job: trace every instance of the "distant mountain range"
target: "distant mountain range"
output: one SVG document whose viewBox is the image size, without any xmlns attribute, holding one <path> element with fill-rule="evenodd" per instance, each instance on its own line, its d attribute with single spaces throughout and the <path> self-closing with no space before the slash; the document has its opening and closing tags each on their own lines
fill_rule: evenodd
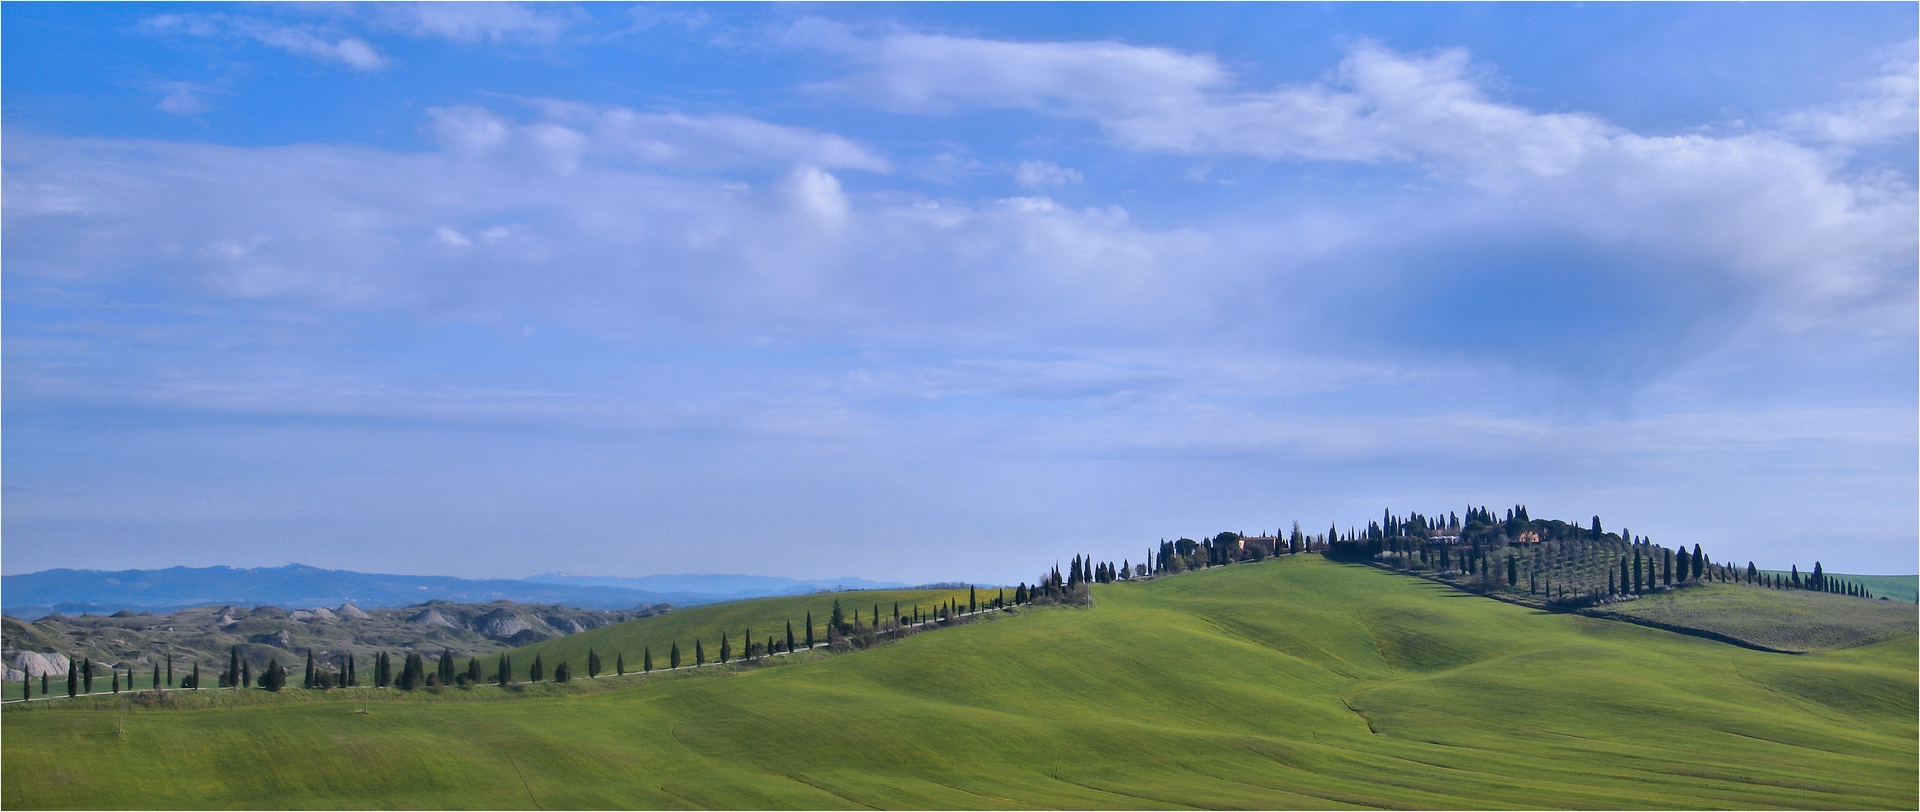
<svg viewBox="0 0 1920 812">
<path fill-rule="evenodd" d="M 408 606 L 435 599 L 474 604 L 504 600 L 526 603 L 561 604 L 587 609 L 623 609 L 663 603 L 691 605 L 770 595 L 802 593 L 839 587 L 849 589 L 905 586 L 853 578 L 808 581 L 766 576 L 706 575 L 651 576 L 640 578 L 589 577 L 548 574 L 525 580 L 503 579 L 473 580 L 450 577 L 360 573 L 292 564 L 278 568 L 176 567 L 167 569 L 110 571 L 61 569 L 0 577 L 0 612 L 32 620 L 50 614 L 110 613 L 121 610 L 162 612 L 204 604 L 269 605 L 298 609 L 352 603 L 364 608 Z"/>
</svg>

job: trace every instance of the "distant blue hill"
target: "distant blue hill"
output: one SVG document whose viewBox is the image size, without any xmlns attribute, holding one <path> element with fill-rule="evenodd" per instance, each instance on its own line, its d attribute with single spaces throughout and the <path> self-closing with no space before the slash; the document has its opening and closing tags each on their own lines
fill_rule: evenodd
<svg viewBox="0 0 1920 812">
<path fill-rule="evenodd" d="M 435 598 L 463 603 L 505 600 L 527 603 L 555 603 L 590 609 L 621 609 L 660 603 L 686 605 L 726 600 L 724 596 L 662 592 L 586 584 L 546 583 L 507 579 L 473 580 L 449 577 L 359 573 L 292 564 L 283 567 L 237 569 L 226 566 L 112 571 L 60 569 L 0 577 L 0 612 L 30 619 L 53 613 L 108 613 L 119 610 L 160 611 L 205 604 L 270 605 L 289 607 L 335 606 L 349 602 L 365 608 L 409 606 Z"/>
<path fill-rule="evenodd" d="M 662 593 L 688 593 L 725 596 L 729 599 L 803 594 L 825 590 L 907 588 L 909 584 L 897 582 L 882 582 L 850 577 L 804 580 L 774 576 L 710 574 L 655 575 L 634 577 L 600 576 L 577 576 L 560 573 L 549 573 L 529 577 L 528 581 L 538 583 L 621 588 Z"/>
</svg>

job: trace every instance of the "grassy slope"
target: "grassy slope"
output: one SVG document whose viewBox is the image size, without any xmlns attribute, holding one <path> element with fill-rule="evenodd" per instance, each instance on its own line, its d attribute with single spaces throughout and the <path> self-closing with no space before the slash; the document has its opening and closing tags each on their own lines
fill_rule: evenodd
<svg viewBox="0 0 1920 812">
<path fill-rule="evenodd" d="M 1834 577 L 1857 583 L 1867 588 L 1876 596 L 1886 596 L 1893 600 L 1915 603 L 1920 601 L 1920 576 L 1910 575 L 1858 575 L 1834 573 Z M 1790 575 L 1790 571 L 1759 570 L 1764 573 L 1786 577 Z M 1801 572 L 1803 578 L 1807 573 Z"/>
<path fill-rule="evenodd" d="M 1741 585 L 1705 584 L 1671 592 L 1655 593 L 1633 600 L 1602 606 L 1590 611 L 1598 615 L 1622 615 L 1676 626 L 1703 629 L 1778 650 L 1799 652 L 1848 647 L 1897 638 L 1913 639 L 1920 631 L 1920 612 L 1914 604 L 1791 590 L 1770 590 Z"/>
<path fill-rule="evenodd" d="M 882 618 L 891 620 L 893 605 L 899 602 L 902 614 L 910 616 L 915 603 L 926 613 L 952 599 L 964 608 L 969 591 L 961 590 L 889 590 L 855 591 L 745 600 L 695 607 L 548 640 L 510 651 L 516 672 L 523 677 L 538 653 L 549 671 L 561 661 L 570 662 L 577 674 L 584 675 L 589 648 L 603 656 L 605 673 L 614 671 L 617 655 L 625 654 L 628 670 L 641 670 L 644 649 L 651 648 L 656 668 L 667 668 L 669 648 L 675 641 L 681 646 L 684 664 L 694 663 L 694 640 L 703 641 L 709 663 L 717 659 L 721 632 L 728 633 L 735 656 L 742 654 L 742 635 L 749 627 L 762 645 L 771 634 L 784 646 L 785 622 L 792 621 L 796 641 L 804 645 L 806 615 L 812 612 L 817 642 L 826 643 L 826 625 L 834 601 L 839 600 L 850 621 L 856 609 L 863 623 L 870 623 L 874 605 L 879 605 Z M 981 602 L 991 601 L 999 591 L 982 589 L 977 595 Z M 492 675 L 493 658 L 486 658 L 487 674 Z"/>
<path fill-rule="evenodd" d="M 7 712 L 0 799 L 7 808 L 84 807 L 602 807 L 1481 807 L 1915 808 L 1916 804 L 1916 642 L 1913 637 L 1809 656 L 1772 655 L 1626 624 L 1532 611 L 1379 571 L 1306 557 L 1097 589 L 1094 610 L 1053 610 L 923 635 L 877 650 L 714 678 L 650 679 L 629 690 L 490 703 L 392 702 L 360 716 L 342 702 L 311 702 L 244 709 L 126 713 L 122 736 L 117 713 L 46 708 Z"/>
</svg>

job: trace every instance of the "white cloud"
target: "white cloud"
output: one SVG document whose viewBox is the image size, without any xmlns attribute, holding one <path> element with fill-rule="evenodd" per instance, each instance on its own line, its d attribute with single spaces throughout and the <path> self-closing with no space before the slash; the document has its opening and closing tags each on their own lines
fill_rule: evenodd
<svg viewBox="0 0 1920 812">
<path fill-rule="evenodd" d="M 325 36 L 314 27 L 278 25 L 259 18 L 215 13 L 211 14 L 163 14 L 141 20 L 141 28 L 150 33 L 183 35 L 206 38 L 247 38 L 298 56 L 329 62 L 337 62 L 355 70 L 372 71 L 386 67 L 390 61 L 365 40 L 350 36 L 341 37 Z"/>
<path fill-rule="evenodd" d="M 891 168 L 887 159 L 841 136 L 729 115 L 692 116 L 678 113 L 644 113 L 621 107 L 602 107 L 545 99 L 528 101 L 538 118 L 526 123 L 471 105 L 429 109 L 429 126 L 440 146 L 451 154 L 472 158 L 486 157 L 531 160 L 549 166 L 572 166 L 588 155 L 619 164 L 652 166 L 697 172 L 747 166 L 811 165 L 829 169 L 856 169 L 883 173 Z"/>
<path fill-rule="evenodd" d="M 1170 49 L 1133 46 L 1115 42 L 1012 42 L 909 33 L 891 35 L 876 41 L 861 40 L 835 25 L 814 21 L 793 39 L 853 53 L 873 69 L 845 79 L 814 86 L 818 90 L 872 102 L 892 110 L 918 112 L 949 112 L 967 107 L 984 106 L 1056 110 L 1068 115 L 1104 118 L 1140 114 L 1182 104 L 1193 94 L 1228 84 L 1231 75 L 1210 56 L 1183 54 Z"/>
<path fill-rule="evenodd" d="M 1233 78 L 1212 57 L 1112 43 L 1009 42 L 909 34 L 835 44 L 867 69 L 824 87 L 889 109 L 942 114 L 969 107 L 1015 108 L 1095 122 L 1125 149 L 1183 155 L 1242 155 L 1277 161 L 1331 161 L 1406 166 L 1437 180 L 1465 185 L 1546 225 L 1602 242 L 1634 242 L 1768 289 L 1777 325 L 1788 330 L 1910 292 L 1917 210 L 1912 184 L 1882 176 L 1846 176 L 1831 157 L 1774 132 L 1729 137 L 1640 135 L 1585 113 L 1541 113 L 1495 99 L 1486 91 L 1463 49 L 1409 56 L 1367 42 L 1354 47 L 1328 80 L 1256 91 L 1234 89 Z M 1836 139 L 1859 141 L 1914 127 L 1913 66 L 1906 62 L 1890 66 L 1871 99 L 1841 110 L 1812 113 L 1803 124 Z"/>
<path fill-rule="evenodd" d="M 1920 118 L 1920 67 L 1912 56 L 1916 43 L 1910 41 L 1896 50 L 1902 55 L 1890 57 L 1882 64 L 1880 75 L 1858 88 L 1855 98 L 1839 104 L 1798 112 L 1787 117 L 1784 124 L 1788 130 L 1816 140 L 1848 145 L 1867 144 L 1913 138 Z"/>
<path fill-rule="evenodd" d="M 218 91 L 213 88 L 188 82 L 166 82 L 159 87 L 166 93 L 156 105 L 156 109 L 175 115 L 190 116 L 205 112 L 212 107 L 206 97 Z"/>
<path fill-rule="evenodd" d="M 1017 184 L 1025 188 L 1036 190 L 1082 183 L 1084 178 L 1078 170 L 1062 167 L 1047 161 L 1024 161 L 1017 166 L 1014 177 Z"/>
<path fill-rule="evenodd" d="M 572 22 L 567 16 L 549 10 L 511 2 L 423 2 L 419 3 L 381 4 L 372 7 L 375 21 L 381 26 L 417 37 L 435 37 L 460 42 L 503 42 L 510 41 L 551 42 L 564 33 Z"/>
</svg>

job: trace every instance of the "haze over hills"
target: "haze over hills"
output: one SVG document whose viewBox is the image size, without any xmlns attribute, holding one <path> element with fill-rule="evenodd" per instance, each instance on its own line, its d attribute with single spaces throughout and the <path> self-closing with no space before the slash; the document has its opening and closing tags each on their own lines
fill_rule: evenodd
<svg viewBox="0 0 1920 812">
<path fill-rule="evenodd" d="M 849 578 L 802 581 L 780 577 L 717 575 L 650 576 L 645 578 L 581 577 L 552 574 L 525 580 L 499 579 L 472 580 L 453 577 L 364 573 L 291 564 L 274 568 L 189 567 L 114 571 L 59 569 L 0 578 L 5 614 L 32 619 L 51 614 L 109 613 L 120 610 L 163 611 L 208 604 L 265 605 L 304 608 L 352 603 L 365 608 L 409 606 L 433 599 L 464 603 L 513 602 L 536 604 L 561 604 L 586 609 L 625 609 L 659 604 L 694 605 L 748 597 L 805 593 L 821 589 L 902 586 Z"/>
<path fill-rule="evenodd" d="M 711 574 L 654 575 L 635 577 L 605 576 L 579 576 L 562 573 L 547 573 L 528 577 L 527 581 L 537 583 L 612 587 L 662 593 L 717 595 L 739 598 L 805 594 L 822 590 L 859 589 L 899 589 L 911 586 L 901 582 L 884 582 L 852 577 L 804 580 L 775 576 Z"/>
</svg>

